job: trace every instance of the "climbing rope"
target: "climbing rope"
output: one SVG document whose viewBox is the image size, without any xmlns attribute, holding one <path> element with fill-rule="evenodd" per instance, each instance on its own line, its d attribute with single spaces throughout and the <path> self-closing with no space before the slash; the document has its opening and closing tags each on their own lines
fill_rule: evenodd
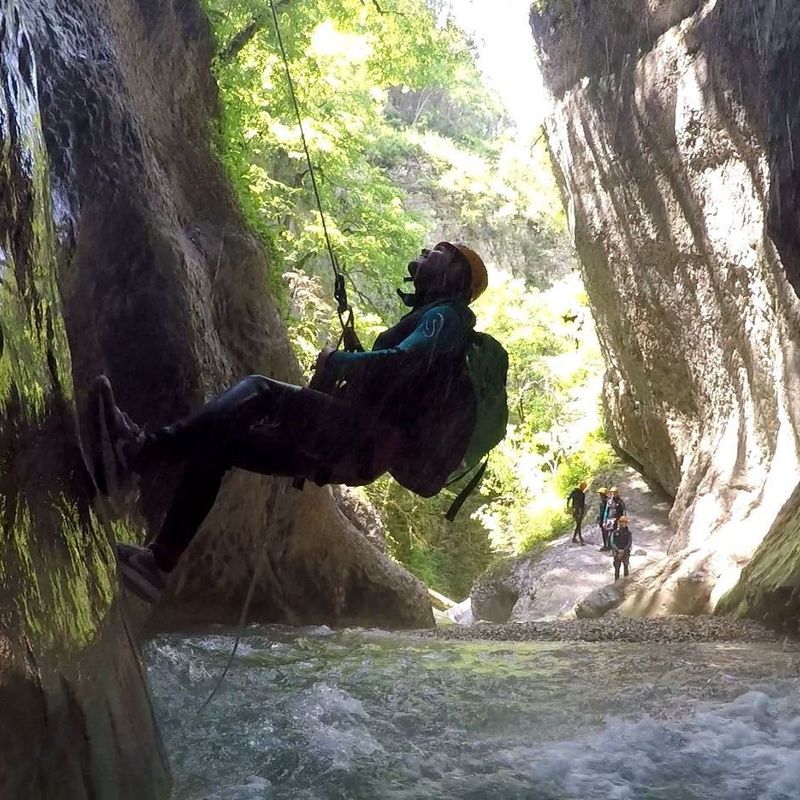
<svg viewBox="0 0 800 800">
<path fill-rule="evenodd" d="M 197 710 L 199 715 L 213 700 L 224 681 L 234 660 L 247 623 L 247 617 L 257 581 L 260 575 L 262 566 L 266 553 L 268 537 L 264 535 L 261 545 L 237 625 L 237 631 L 233 647 L 230 652 L 224 667 L 207 698 Z M 281 481 L 278 486 L 272 511 L 273 517 L 277 512 L 287 483 Z"/>
<path fill-rule="evenodd" d="M 343 330 L 336 348 L 344 342 L 345 349 L 360 349 L 355 346 L 354 318 L 352 309 L 348 301 L 344 275 L 341 271 L 334 253 L 318 188 L 315 172 L 308 147 L 300 110 L 279 23 L 274 0 L 269 1 L 278 44 L 282 57 L 288 86 L 298 125 L 311 179 L 315 200 L 321 221 L 328 254 L 334 276 L 334 297 L 337 303 L 337 313 Z"/>
<path fill-rule="evenodd" d="M 344 276 L 339 267 L 330 238 L 314 169 L 310 154 L 297 98 L 275 6 L 273 0 L 269 1 L 278 44 L 282 57 L 288 86 L 298 125 L 311 179 L 315 200 L 321 221 L 327 250 L 334 277 L 334 289 L 333 294 L 337 304 L 337 313 L 342 330 L 336 349 L 343 344 L 347 350 L 361 350 L 355 333 L 353 311 L 348 301 Z M 197 713 L 201 713 L 213 700 L 225 679 L 234 660 L 247 623 L 247 616 L 266 552 L 267 537 L 264 537 L 254 568 L 237 625 L 237 631 L 233 647 L 223 669 L 209 695 L 199 708 Z M 283 493 L 285 484 L 281 482 L 273 509 L 274 514 Z M 302 489 L 305 479 L 295 479 L 293 484 L 295 488 Z"/>
</svg>

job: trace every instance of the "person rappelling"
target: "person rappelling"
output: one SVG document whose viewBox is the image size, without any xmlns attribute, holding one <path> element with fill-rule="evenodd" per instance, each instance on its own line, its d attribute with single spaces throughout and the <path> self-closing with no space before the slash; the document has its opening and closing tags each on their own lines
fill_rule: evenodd
<svg viewBox="0 0 800 800">
<path fill-rule="evenodd" d="M 311 388 L 287 384 L 261 375 L 251 375 L 183 418 L 148 434 L 117 406 L 110 381 L 104 375 L 96 378 L 88 399 L 94 434 L 92 465 L 98 490 L 109 495 L 133 474 L 141 475 L 164 463 L 181 464 L 183 473 L 160 529 L 144 548 L 118 543 L 117 552 L 125 584 L 145 601 L 156 602 L 170 575 L 214 504 L 225 474 L 234 467 L 266 475 L 309 480 L 319 484 L 365 485 L 388 472 L 404 487 L 430 498 L 450 482 L 470 472 L 505 434 L 507 411 L 505 387 L 508 359 L 504 348 L 490 336 L 474 331 L 475 317 L 469 306 L 487 287 L 487 270 L 481 257 L 465 245 L 442 242 L 424 251 L 407 266 L 414 293 L 398 292 L 411 311 L 377 337 L 371 351 L 334 351 L 327 347 L 317 357 Z M 360 346 L 351 330 L 351 347 Z"/>
</svg>

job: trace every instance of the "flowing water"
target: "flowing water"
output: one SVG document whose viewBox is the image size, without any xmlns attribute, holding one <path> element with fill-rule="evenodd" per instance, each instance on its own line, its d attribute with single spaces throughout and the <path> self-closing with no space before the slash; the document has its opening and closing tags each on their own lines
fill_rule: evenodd
<svg viewBox="0 0 800 800">
<path fill-rule="evenodd" d="M 784 800 L 800 798 L 800 651 L 794 646 L 771 644 L 694 644 L 441 642 L 373 631 L 320 629 L 251 628 L 218 695 L 204 713 L 196 713 L 225 663 L 233 641 L 232 636 L 160 637 L 148 646 L 147 656 L 158 716 L 175 775 L 176 799 L 253 800 L 285 798 L 295 800 L 405 800 L 435 798 L 511 800 L 610 800 Z"/>
</svg>

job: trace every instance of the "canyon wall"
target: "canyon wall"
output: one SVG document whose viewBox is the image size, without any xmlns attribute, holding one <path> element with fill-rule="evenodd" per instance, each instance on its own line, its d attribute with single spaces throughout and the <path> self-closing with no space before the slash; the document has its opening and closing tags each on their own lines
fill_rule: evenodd
<svg viewBox="0 0 800 800">
<path fill-rule="evenodd" d="M 761 617 L 767 612 L 744 598 L 765 597 L 786 580 L 787 569 L 759 571 L 756 585 L 739 584 L 742 567 L 778 545 L 798 569 L 798 556 L 787 549 L 786 519 L 797 506 L 800 339 L 797 161 L 800 157 L 800 110 L 796 103 L 800 8 L 773 0 L 573 0 L 552 3 L 530 15 L 541 71 L 555 107 L 545 126 L 608 368 L 604 401 L 613 443 L 675 499 L 671 517 L 677 531 L 668 559 L 626 589 L 623 607 L 628 613 L 704 612 L 720 607 Z M 735 586 L 735 601 L 719 602 Z M 756 579 L 751 569 L 743 581 Z"/>
<path fill-rule="evenodd" d="M 66 210 L 54 196 L 41 112 L 39 69 L 28 7 L 13 0 L 0 8 L 0 60 L 3 82 L 0 98 L 0 401 L 0 527 L 3 539 L 0 567 L 0 799 L 167 798 L 170 780 L 153 717 L 144 673 L 120 598 L 110 537 L 123 534 L 118 524 L 103 525 L 91 506 L 95 491 L 84 465 L 77 430 L 70 351 L 57 282 L 66 251 L 59 239 L 53 209 Z"/>
</svg>

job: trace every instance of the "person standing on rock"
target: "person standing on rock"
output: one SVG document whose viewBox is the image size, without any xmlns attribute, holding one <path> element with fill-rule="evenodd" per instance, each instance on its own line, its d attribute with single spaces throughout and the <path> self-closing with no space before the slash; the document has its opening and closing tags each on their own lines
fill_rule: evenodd
<svg viewBox="0 0 800 800">
<path fill-rule="evenodd" d="M 607 506 L 606 523 L 611 522 L 611 526 L 612 530 L 616 530 L 619 518 L 625 515 L 626 511 L 626 507 L 624 502 L 620 495 L 617 487 L 610 488 L 610 495 Z"/>
<path fill-rule="evenodd" d="M 598 491 L 599 504 L 596 520 L 602 536 L 602 546 L 598 549 L 602 552 L 609 551 L 609 533 L 605 526 L 608 508 L 608 504 L 609 496 L 607 487 L 601 487 Z"/>
<path fill-rule="evenodd" d="M 615 582 L 620 578 L 620 566 L 624 566 L 624 575 L 626 578 L 629 574 L 629 562 L 632 544 L 632 535 L 628 527 L 628 517 L 624 515 L 618 518 L 616 529 L 612 532 L 611 539 L 611 546 L 613 558 Z"/>
<path fill-rule="evenodd" d="M 394 326 L 380 334 L 370 352 L 343 352 L 325 348 L 316 359 L 313 389 L 290 385 L 259 375 L 250 376 L 213 399 L 187 417 L 147 434 L 117 407 L 110 381 L 99 375 L 90 391 L 89 408 L 93 420 L 92 465 L 98 490 L 109 495 L 126 482 L 131 473 L 142 474 L 164 463 L 183 466 L 183 475 L 158 533 L 145 548 L 118 544 L 117 551 L 125 584 L 141 598 L 155 603 L 180 558 L 215 503 L 225 473 L 234 467 L 261 474 L 308 479 L 320 485 L 339 483 L 354 486 L 367 484 L 388 471 L 404 486 L 427 498 L 437 493 L 466 459 L 479 428 L 480 397 L 468 373 L 467 355 L 479 334 L 473 332 L 475 317 L 468 305 L 487 289 L 487 272 L 481 257 L 465 245 L 441 242 L 409 263 L 408 270 L 416 292 L 400 296 L 412 310 Z M 505 397 L 506 352 L 494 340 L 493 371 L 503 379 L 497 396 Z"/>
<path fill-rule="evenodd" d="M 583 519 L 585 515 L 586 501 L 585 490 L 587 486 L 586 482 L 582 481 L 578 487 L 574 488 L 567 498 L 567 507 L 571 514 L 575 522 L 575 528 L 573 534 L 572 543 L 579 543 L 582 547 L 584 544 L 581 527 Z"/>
</svg>

